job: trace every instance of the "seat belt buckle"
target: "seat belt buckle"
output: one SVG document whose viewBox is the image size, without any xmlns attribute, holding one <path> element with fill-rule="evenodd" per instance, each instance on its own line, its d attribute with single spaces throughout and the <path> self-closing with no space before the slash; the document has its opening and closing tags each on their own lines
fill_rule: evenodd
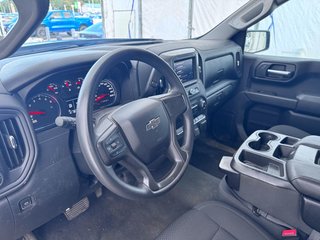
<svg viewBox="0 0 320 240">
<path fill-rule="evenodd" d="M 283 230 L 281 234 L 282 238 L 288 240 L 286 239 L 294 240 L 298 240 L 300 239 L 298 233 L 296 229 L 286 229 L 284 230 Z"/>
</svg>

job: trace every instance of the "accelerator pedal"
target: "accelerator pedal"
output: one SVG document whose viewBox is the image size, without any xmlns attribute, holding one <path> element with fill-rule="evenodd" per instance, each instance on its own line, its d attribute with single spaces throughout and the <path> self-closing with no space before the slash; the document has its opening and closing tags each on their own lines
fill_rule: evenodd
<svg viewBox="0 0 320 240">
<path fill-rule="evenodd" d="M 31 232 L 26 234 L 21 238 L 18 240 L 37 240 L 37 237 Z"/>
<path fill-rule="evenodd" d="M 74 219 L 80 215 L 81 214 L 85 212 L 89 207 L 90 206 L 88 197 L 85 197 L 75 204 L 72 207 L 65 210 L 64 214 L 67 219 L 68 220 L 70 221 Z"/>
</svg>

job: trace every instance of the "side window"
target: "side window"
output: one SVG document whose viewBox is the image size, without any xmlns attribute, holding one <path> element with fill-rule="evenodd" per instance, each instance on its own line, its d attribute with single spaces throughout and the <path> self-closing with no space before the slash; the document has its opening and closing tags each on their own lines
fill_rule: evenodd
<svg viewBox="0 0 320 240">
<path fill-rule="evenodd" d="M 2 1 L 0 0 L 0 40 L 6 37 L 6 36 L 11 30 L 14 26 L 18 20 L 18 11 L 13 1 L 13 0 Z"/>
<path fill-rule="evenodd" d="M 60 12 L 55 12 L 51 14 L 50 18 L 53 19 L 61 18 L 61 16 Z"/>
<path fill-rule="evenodd" d="M 72 18 L 72 16 L 70 12 L 63 12 L 63 17 L 66 18 Z"/>
<path fill-rule="evenodd" d="M 275 10 L 272 14 L 248 29 L 245 48 L 245 52 L 260 52 L 258 54 L 273 56 L 320 59 L 320 46 L 319 42 L 320 38 L 320 33 L 319 29 L 320 21 L 320 16 L 318 12 L 320 8 L 320 1 L 316 0 L 300 1 L 302 0 L 290 0 Z M 260 51 L 258 47 L 263 46 L 265 39 L 263 33 L 268 33 L 266 39 L 270 40 L 269 45 L 266 50 Z"/>
</svg>

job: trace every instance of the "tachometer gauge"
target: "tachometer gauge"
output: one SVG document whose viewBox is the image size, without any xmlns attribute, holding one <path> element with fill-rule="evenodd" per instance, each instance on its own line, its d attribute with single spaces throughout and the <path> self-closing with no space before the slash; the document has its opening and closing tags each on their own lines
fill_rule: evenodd
<svg viewBox="0 0 320 240">
<path fill-rule="evenodd" d="M 61 113 L 61 111 L 60 106 L 58 102 L 54 97 L 47 94 L 38 94 L 27 101 L 28 112 L 32 122 L 36 130 L 45 128 L 54 125 L 56 117 L 58 117 Z"/>
<path fill-rule="evenodd" d="M 96 110 L 97 108 L 106 107 L 114 105 L 117 101 L 118 97 L 118 93 L 114 83 L 112 81 L 108 80 L 102 80 L 98 86 L 98 87 L 97 91 L 95 95 L 95 106 Z"/>
</svg>

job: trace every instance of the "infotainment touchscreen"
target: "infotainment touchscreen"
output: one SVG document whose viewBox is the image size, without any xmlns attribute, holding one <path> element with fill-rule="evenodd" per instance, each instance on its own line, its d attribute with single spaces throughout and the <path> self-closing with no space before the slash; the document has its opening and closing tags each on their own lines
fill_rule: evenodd
<svg viewBox="0 0 320 240">
<path fill-rule="evenodd" d="M 196 78 L 195 73 L 195 58 L 187 58 L 189 59 L 179 60 L 174 62 L 174 70 L 180 79 L 183 83 L 187 82 Z"/>
</svg>

